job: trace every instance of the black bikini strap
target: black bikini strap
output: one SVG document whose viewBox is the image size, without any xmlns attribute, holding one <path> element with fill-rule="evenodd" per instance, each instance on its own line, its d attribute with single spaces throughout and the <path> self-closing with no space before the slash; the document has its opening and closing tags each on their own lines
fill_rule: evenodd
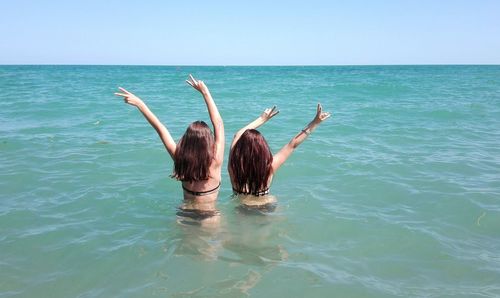
<svg viewBox="0 0 500 298">
<path fill-rule="evenodd" d="M 189 193 L 196 196 L 201 196 L 206 195 L 213 192 L 219 188 L 221 184 L 221 181 L 219 181 L 219 184 L 214 188 L 210 190 L 206 191 L 196 192 L 188 189 L 181 184 L 181 185 L 183 189 L 184 190 Z"/>
<path fill-rule="evenodd" d="M 233 192 L 237 193 L 238 194 L 250 195 L 259 196 L 263 196 L 269 194 L 270 187 L 269 189 L 269 187 L 261 191 L 254 193 L 249 192 L 245 192 L 239 191 L 233 188 Z"/>
</svg>

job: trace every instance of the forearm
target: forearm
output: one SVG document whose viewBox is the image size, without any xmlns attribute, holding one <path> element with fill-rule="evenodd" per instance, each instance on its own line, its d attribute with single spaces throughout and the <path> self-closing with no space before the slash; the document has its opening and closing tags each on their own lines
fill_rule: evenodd
<svg viewBox="0 0 500 298">
<path fill-rule="evenodd" d="M 150 124 L 158 133 L 160 131 L 163 125 L 159 120 L 151 111 L 146 104 L 142 102 L 141 104 L 137 105 L 137 107 L 139 110 Z"/>
<path fill-rule="evenodd" d="M 306 140 L 309 135 L 316 129 L 319 124 L 319 123 L 313 120 L 293 138 L 292 139 L 288 144 L 288 146 L 289 146 L 293 149 L 297 148 L 302 142 Z"/>
<path fill-rule="evenodd" d="M 325 113 L 322 112 L 322 108 L 319 103 L 317 107 L 317 112 L 315 118 L 303 129 L 282 148 L 278 153 L 273 156 L 273 160 L 272 165 L 273 172 L 276 172 L 298 146 L 314 131 L 321 122 L 330 117 L 330 113 L 327 112 Z"/>
<path fill-rule="evenodd" d="M 207 90 L 202 92 L 203 97 L 205 101 L 209 114 L 209 116 L 214 127 L 215 127 L 219 126 L 222 122 L 222 118 L 214 101 L 211 95 L 209 90 Z"/>
<path fill-rule="evenodd" d="M 175 154 L 176 148 L 176 144 L 172 137 L 166 128 L 159 120 L 150 110 L 144 102 L 138 97 L 123 88 L 119 87 L 121 92 L 114 93 L 115 95 L 123 97 L 125 102 L 129 104 L 138 108 L 139 110 L 150 124 L 157 132 L 161 139 L 166 149 L 169 153 L 173 159 Z"/>
<path fill-rule="evenodd" d="M 261 117 L 259 117 L 255 119 L 255 120 L 248 124 L 240 130 L 242 134 L 245 131 L 249 129 L 256 129 L 263 125 L 266 121 Z"/>
<path fill-rule="evenodd" d="M 239 139 L 244 132 L 249 129 L 256 129 L 262 125 L 266 122 L 263 118 L 259 116 L 258 118 L 253 121 L 242 128 L 234 135 L 233 140 L 231 147 L 231 149 L 234 145 Z"/>
<path fill-rule="evenodd" d="M 144 102 L 140 103 L 137 107 L 139 110 L 150 124 L 157 132 L 168 151 L 172 154 L 172 151 L 176 151 L 172 147 L 175 142 L 168 130 L 166 128 L 153 113 Z"/>
<path fill-rule="evenodd" d="M 294 137 L 284 146 L 282 148 L 278 153 L 273 156 L 272 168 L 274 172 L 285 162 L 294 151 L 309 135 L 319 124 L 318 122 L 312 121 Z"/>
</svg>

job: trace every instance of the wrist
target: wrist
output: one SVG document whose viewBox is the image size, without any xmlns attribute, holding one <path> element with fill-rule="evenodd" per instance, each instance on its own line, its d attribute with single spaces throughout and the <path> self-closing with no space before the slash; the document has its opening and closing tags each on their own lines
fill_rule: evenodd
<svg viewBox="0 0 500 298">
<path fill-rule="evenodd" d="M 142 111 L 143 110 L 148 107 L 146 105 L 142 100 L 140 101 L 136 104 L 136 106 L 137 108 Z"/>
<path fill-rule="evenodd" d="M 309 130 L 311 132 L 316 128 L 319 123 L 314 121 L 310 122 L 304 129 L 305 130 Z"/>
<path fill-rule="evenodd" d="M 321 122 L 322 121 L 316 118 L 314 119 L 312 119 L 314 120 L 310 122 L 309 126 L 316 126 L 320 124 Z"/>
</svg>

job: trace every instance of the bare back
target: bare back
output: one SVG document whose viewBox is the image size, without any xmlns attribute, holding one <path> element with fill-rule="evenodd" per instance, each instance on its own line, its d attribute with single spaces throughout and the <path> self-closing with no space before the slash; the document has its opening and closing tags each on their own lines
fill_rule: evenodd
<svg viewBox="0 0 500 298">
<path fill-rule="evenodd" d="M 182 181 L 184 200 L 206 202 L 212 202 L 216 200 L 218 196 L 220 188 L 221 178 L 221 172 L 222 164 L 215 161 L 213 161 L 210 167 L 209 173 L 210 177 L 206 180 L 186 182 L 187 181 Z M 196 195 L 191 192 L 202 193 L 209 192 L 201 195 Z"/>
</svg>

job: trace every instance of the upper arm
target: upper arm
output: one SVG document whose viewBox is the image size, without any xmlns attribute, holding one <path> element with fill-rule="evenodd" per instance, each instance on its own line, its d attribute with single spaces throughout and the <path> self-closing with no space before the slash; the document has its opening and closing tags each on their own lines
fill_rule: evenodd
<svg viewBox="0 0 500 298">
<path fill-rule="evenodd" d="M 174 140 L 164 125 L 160 125 L 158 129 L 158 134 L 171 158 L 174 159 L 175 154 L 176 150 L 176 146 L 177 146 Z"/>
<path fill-rule="evenodd" d="M 222 164 L 223 160 L 225 143 L 224 126 L 222 118 L 214 101 L 210 93 L 207 88 L 202 81 L 200 81 L 202 85 L 207 89 L 201 92 L 207 106 L 208 111 L 210 119 L 212 123 L 214 129 L 215 155 L 214 157 L 217 163 Z"/>
<path fill-rule="evenodd" d="M 232 150 L 234 146 L 241 137 L 244 132 L 246 131 L 247 127 L 245 127 L 241 129 L 234 135 L 230 148 Z"/>
<path fill-rule="evenodd" d="M 148 107 L 143 101 L 137 106 L 141 112 L 150 124 L 156 131 L 163 143 L 166 149 L 172 158 L 173 160 L 175 154 L 176 148 L 176 144 L 166 127 L 165 127 Z"/>
<path fill-rule="evenodd" d="M 249 129 L 255 129 L 259 127 L 266 122 L 261 118 L 263 117 L 259 117 L 244 127 L 239 130 L 234 136 L 230 148 L 232 149 L 237 142 L 245 131 Z"/>
<path fill-rule="evenodd" d="M 280 151 L 273 156 L 272 168 L 273 172 L 276 172 L 281 166 L 289 157 L 295 149 L 291 142 L 285 145 Z"/>
<path fill-rule="evenodd" d="M 224 126 L 222 119 L 213 124 L 214 126 L 215 149 L 215 160 L 220 164 L 222 164 L 224 156 L 225 139 Z"/>
</svg>

